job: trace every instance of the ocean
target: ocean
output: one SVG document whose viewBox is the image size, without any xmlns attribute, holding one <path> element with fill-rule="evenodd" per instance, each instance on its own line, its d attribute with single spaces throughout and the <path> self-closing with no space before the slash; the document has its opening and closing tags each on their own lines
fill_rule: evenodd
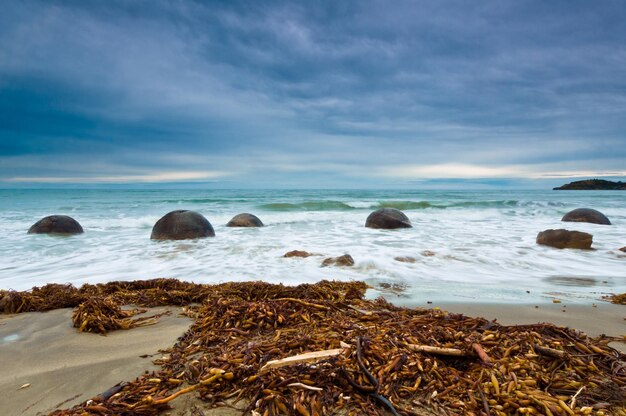
<svg viewBox="0 0 626 416">
<path fill-rule="evenodd" d="M 91 283 L 164 277 L 204 283 L 257 280 L 291 285 L 328 279 L 364 280 L 375 288 L 370 296 L 384 295 L 397 303 L 420 306 L 428 301 L 521 303 L 546 302 L 556 297 L 571 302 L 595 300 L 607 293 L 626 293 L 626 254 L 617 250 L 626 245 L 626 191 L 530 191 L 308 190 L 38 189 L 0 189 L 0 289 L 24 290 L 48 283 Z M 179 209 L 198 210 L 214 226 L 216 237 L 197 240 L 158 242 L 149 239 L 153 224 L 165 213 Z M 559 250 L 535 244 L 537 232 L 551 228 L 565 228 L 593 233 L 595 251 Z M 39 219 L 50 214 L 69 214 L 81 223 L 86 233 L 69 237 L 26 234 L 29 227 Z M 403 209 L 415 228 L 398 230 L 376 230 L 363 227 L 369 213 L 382 206 Z M 580 207 L 595 208 L 608 216 L 614 225 L 608 226 L 583 223 L 562 223 L 560 219 L 569 210 Z M 262 228 L 226 228 L 229 219 L 241 212 L 255 213 L 266 225 Z M 348 253 L 356 260 L 354 267 L 320 267 L 323 258 Z M 322 254 L 306 258 L 282 258 L 284 253 L 297 249 Z M 397 256 L 415 257 L 415 263 L 398 262 Z"/>
</svg>

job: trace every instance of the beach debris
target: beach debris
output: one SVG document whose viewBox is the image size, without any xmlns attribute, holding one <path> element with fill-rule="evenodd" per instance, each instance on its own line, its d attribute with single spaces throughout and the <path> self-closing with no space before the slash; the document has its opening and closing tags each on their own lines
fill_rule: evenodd
<svg viewBox="0 0 626 416">
<path fill-rule="evenodd" d="M 587 233 L 576 231 L 571 231 L 563 229 L 550 229 L 540 232 L 537 236 L 536 243 L 540 245 L 545 245 L 561 249 L 567 248 L 582 249 L 590 249 L 592 244 L 593 236 Z"/>
<path fill-rule="evenodd" d="M 355 265 L 354 259 L 348 254 L 337 257 L 331 257 L 324 259 L 321 266 L 326 267 L 332 265 L 343 267 L 349 267 Z"/>
<path fill-rule="evenodd" d="M 259 373 L 263 373 L 271 369 L 276 368 L 303 363 L 310 363 L 320 361 L 340 354 L 343 352 L 343 348 L 342 348 L 328 350 L 309 352 L 281 359 L 269 361 L 260 368 Z"/>
<path fill-rule="evenodd" d="M 398 256 L 393 259 L 399 262 L 411 263 L 415 263 L 416 261 L 417 260 L 413 257 L 407 256 Z"/>
<path fill-rule="evenodd" d="M 26 383 L 22 385 L 16 390 L 20 390 L 28 388 L 31 386 L 31 383 Z"/>
<path fill-rule="evenodd" d="M 97 396 L 91 399 L 91 401 L 96 402 L 105 402 L 111 398 L 113 396 L 121 391 L 128 383 L 123 381 L 122 381 L 113 386 Z"/>
<path fill-rule="evenodd" d="M 310 253 L 305 251 L 297 250 L 293 250 L 284 254 L 283 257 L 288 258 L 294 257 L 305 258 L 317 255 L 317 254 Z"/>
<path fill-rule="evenodd" d="M 612 303 L 617 304 L 626 305 L 626 293 L 622 293 L 624 294 L 615 294 L 607 296 L 605 296 L 602 298 L 608 300 Z"/>
<path fill-rule="evenodd" d="M 159 317 L 170 313 L 169 311 L 144 317 L 132 318 L 133 316 L 147 312 L 147 309 L 141 309 L 123 310 L 120 306 L 113 298 L 93 297 L 80 304 L 74 311 L 72 317 L 73 326 L 77 328 L 81 332 L 90 332 L 104 334 L 109 331 L 120 329 L 128 329 L 143 326 L 151 325 L 157 323 Z"/>
<path fill-rule="evenodd" d="M 54 411 L 54 416 L 76 416 L 88 414 L 155 416 L 168 411 L 173 400 L 189 395 L 205 402 L 207 407 L 219 407 L 230 401 L 244 402 L 246 413 L 264 415 L 307 415 L 353 414 L 379 416 L 390 415 L 511 415 L 515 414 L 576 415 L 624 415 L 626 411 L 626 356 L 610 347 L 611 337 L 590 338 L 577 331 L 544 323 L 540 324 L 505 326 L 496 322 L 433 309 L 413 309 L 397 307 L 383 299 L 364 300 L 366 284 L 362 282 L 328 282 L 290 287 L 259 282 L 236 282 L 217 285 L 202 285 L 166 279 L 152 281 L 118 282 L 71 289 L 63 285 L 56 286 L 56 290 L 75 291 L 74 297 L 105 298 L 119 305 L 131 304 L 143 307 L 158 304 L 188 305 L 195 308 L 194 323 L 162 357 L 155 360 L 159 370 L 140 375 L 107 398 L 97 397 L 69 409 Z M 33 292 L 18 292 L 25 305 L 46 308 L 46 304 L 31 298 Z M 290 363 L 267 369 L 268 363 Z M 299 360 L 312 354 L 320 360 Z M 50 297 L 54 300 L 68 298 L 66 294 Z"/>
</svg>

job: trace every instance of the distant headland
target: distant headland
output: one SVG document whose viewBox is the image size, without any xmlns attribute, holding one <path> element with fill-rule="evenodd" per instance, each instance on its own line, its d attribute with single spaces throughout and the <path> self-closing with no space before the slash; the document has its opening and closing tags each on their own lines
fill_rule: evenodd
<svg viewBox="0 0 626 416">
<path fill-rule="evenodd" d="M 626 190 L 626 182 L 616 182 L 598 179 L 592 179 L 588 180 L 575 181 L 562 186 L 553 188 L 555 190 Z"/>
</svg>

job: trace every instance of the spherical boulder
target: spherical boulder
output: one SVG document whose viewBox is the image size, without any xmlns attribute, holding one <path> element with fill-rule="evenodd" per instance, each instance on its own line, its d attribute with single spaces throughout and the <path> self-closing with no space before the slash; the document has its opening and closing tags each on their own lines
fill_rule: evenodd
<svg viewBox="0 0 626 416">
<path fill-rule="evenodd" d="M 54 234 L 67 235 L 80 234 L 84 232 L 83 228 L 76 220 L 71 217 L 63 215 L 52 215 L 43 218 L 30 227 L 27 234 Z"/>
<path fill-rule="evenodd" d="M 593 209 L 585 208 L 579 208 L 569 212 L 563 216 L 562 221 L 567 222 L 584 222 L 605 225 L 611 225 L 610 221 L 605 215 L 598 211 Z"/>
<path fill-rule="evenodd" d="M 393 208 L 381 208 L 371 213 L 367 218 L 365 226 L 369 228 L 380 229 L 412 228 L 410 221 L 406 215 L 400 210 Z"/>
<path fill-rule="evenodd" d="M 587 233 L 576 231 L 571 231 L 563 229 L 550 229 L 539 233 L 536 240 L 537 244 L 550 246 L 561 249 L 565 248 L 586 249 L 590 249 L 592 244 L 593 236 Z"/>
<path fill-rule="evenodd" d="M 252 214 L 246 213 L 241 213 L 232 218 L 226 225 L 228 227 L 263 227 L 264 225 L 260 219 L 256 216 Z"/>
<path fill-rule="evenodd" d="M 211 237 L 215 236 L 214 229 L 208 220 L 198 212 L 187 210 L 177 210 L 168 213 L 158 220 L 154 226 L 150 238 L 154 240 L 178 240 Z"/>
</svg>

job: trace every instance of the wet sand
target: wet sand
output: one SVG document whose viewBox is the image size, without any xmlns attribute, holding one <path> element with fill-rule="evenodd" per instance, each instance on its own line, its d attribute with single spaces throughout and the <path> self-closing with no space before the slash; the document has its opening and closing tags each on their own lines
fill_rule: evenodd
<svg viewBox="0 0 626 416">
<path fill-rule="evenodd" d="M 430 307 L 437 307 L 455 313 L 461 313 L 468 316 L 480 316 L 490 320 L 496 319 L 499 324 L 506 325 L 531 324 L 545 322 L 576 329 L 594 337 L 604 334 L 610 336 L 623 338 L 624 342 L 613 342 L 609 345 L 626 354 L 626 305 L 617 305 L 601 301 L 596 303 L 587 305 L 559 303 L 507 305 L 503 304 L 480 304 L 444 303 L 428 305 Z"/>
<path fill-rule="evenodd" d="M 151 362 L 151 357 L 139 358 L 143 355 L 158 354 L 158 350 L 172 346 L 178 337 L 184 333 L 191 321 L 177 316 L 178 308 L 168 308 L 173 311 L 172 315 L 162 317 L 159 323 L 153 326 L 112 332 L 105 336 L 79 333 L 70 325 L 71 310 L 66 309 L 40 313 L 31 313 L 9 316 L 0 316 L 0 380 L 0 414 L 8 416 L 46 414 L 58 408 L 67 408 L 103 392 L 120 381 L 132 380 L 143 372 L 156 369 Z M 599 302 L 595 308 L 591 305 L 541 304 L 536 308 L 532 305 L 517 305 L 446 303 L 425 305 L 471 316 L 480 316 L 507 325 L 548 322 L 577 329 L 593 336 L 604 334 L 619 337 L 626 335 L 626 306 Z M 197 414 L 233 416 L 241 413 L 234 409 L 207 410 L 202 403 L 192 397 L 183 397 L 173 401 L 174 410 L 163 413 L 174 416 Z M 626 351 L 626 344 L 614 341 L 613 347 Z M 30 388 L 18 389 L 25 383 L 30 383 Z"/>
<path fill-rule="evenodd" d="M 96 396 L 122 381 L 132 380 L 145 371 L 156 370 L 151 357 L 143 358 L 139 356 L 158 354 L 158 350 L 171 347 L 193 322 L 188 318 L 178 316 L 179 308 L 154 308 L 149 313 L 171 310 L 171 315 L 162 317 L 156 325 L 112 332 L 105 336 L 88 333 L 79 333 L 71 324 L 72 309 L 63 309 L 40 313 L 36 312 L 8 316 L 0 314 L 0 395 L 0 415 L 7 416 L 30 415 L 45 415 L 56 409 L 67 408 Z M 25 383 L 31 386 L 20 389 Z"/>
</svg>

